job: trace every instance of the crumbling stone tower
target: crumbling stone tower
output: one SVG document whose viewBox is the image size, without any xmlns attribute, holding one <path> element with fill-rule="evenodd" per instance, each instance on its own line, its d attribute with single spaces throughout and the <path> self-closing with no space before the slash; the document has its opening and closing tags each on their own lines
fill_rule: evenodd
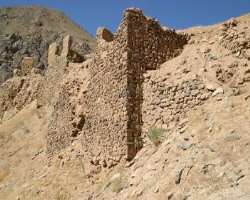
<svg viewBox="0 0 250 200">
<path fill-rule="evenodd" d="M 92 62 L 89 68 L 91 79 L 86 97 L 86 121 L 83 130 L 83 140 L 86 156 L 95 165 L 112 166 L 124 158 L 131 160 L 142 146 L 141 140 L 142 112 L 141 110 L 143 98 L 143 92 L 142 88 L 143 80 L 143 71 L 158 68 L 163 62 L 177 55 L 187 41 L 185 35 L 179 35 L 173 31 L 168 29 L 163 29 L 158 22 L 153 19 L 145 17 L 141 10 L 132 8 L 125 11 L 123 19 L 117 31 L 114 35 L 105 28 L 99 28 L 97 32 L 97 48 Z"/>
</svg>

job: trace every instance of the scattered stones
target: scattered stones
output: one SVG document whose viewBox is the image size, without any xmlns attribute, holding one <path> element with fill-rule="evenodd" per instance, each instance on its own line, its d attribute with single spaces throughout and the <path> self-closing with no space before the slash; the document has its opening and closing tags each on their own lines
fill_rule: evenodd
<svg viewBox="0 0 250 200">
<path fill-rule="evenodd" d="M 222 83 L 228 83 L 233 77 L 236 73 L 236 69 L 234 68 L 226 68 L 228 69 L 217 68 L 216 73 L 216 78 Z"/>
<path fill-rule="evenodd" d="M 237 20 L 232 20 L 223 24 L 223 28 L 222 28 L 220 44 L 225 48 L 229 50 L 233 53 L 234 53 L 236 57 L 240 58 L 244 58 L 245 57 L 245 53 L 243 53 L 247 47 L 248 49 L 250 45 L 249 35 L 247 35 L 245 31 L 244 31 L 239 34 L 237 32 L 235 29 L 237 26 Z"/>
<path fill-rule="evenodd" d="M 178 145 L 179 148 L 185 151 L 186 150 L 187 150 L 192 147 L 193 144 L 190 142 L 184 141 L 186 142 L 182 142 L 182 143 Z"/>
</svg>

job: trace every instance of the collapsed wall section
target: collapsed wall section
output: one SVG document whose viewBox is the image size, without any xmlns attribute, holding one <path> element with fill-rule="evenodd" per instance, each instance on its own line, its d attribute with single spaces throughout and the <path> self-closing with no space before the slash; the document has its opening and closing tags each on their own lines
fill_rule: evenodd
<svg viewBox="0 0 250 200">
<path fill-rule="evenodd" d="M 42 93 L 39 99 L 39 105 L 46 105 L 50 106 L 50 110 L 51 114 L 48 124 L 47 151 L 48 155 L 50 156 L 70 145 L 74 138 L 78 135 L 79 129 L 81 129 L 83 125 L 84 117 L 82 113 L 82 110 L 77 108 L 78 100 L 76 96 L 80 93 L 87 83 L 86 70 L 79 62 L 83 61 L 84 57 L 76 53 L 71 47 L 72 43 L 72 39 L 70 36 L 66 36 L 63 40 L 62 50 L 59 52 L 58 44 L 54 43 L 50 45 L 48 53 L 48 70 L 45 76 L 44 89 L 43 87 Z M 77 75 L 72 72 L 78 71 L 81 66 L 81 70 Z M 74 78 L 70 77 L 74 76 Z"/>
<path fill-rule="evenodd" d="M 56 152 L 64 148 L 70 144 L 71 125 L 69 126 L 72 115 L 70 112 L 69 97 L 66 92 L 60 92 L 65 90 L 62 87 L 62 80 L 68 64 L 68 60 L 67 57 L 69 53 L 71 38 L 70 36 L 66 36 L 63 41 L 63 47 L 61 53 L 59 53 L 59 48 L 57 43 L 53 43 L 49 46 L 48 55 L 48 70 L 45 76 L 45 82 L 39 104 L 44 105 L 52 105 L 51 119 L 49 119 L 48 129 L 47 146 L 47 152 L 49 156 Z"/>
</svg>

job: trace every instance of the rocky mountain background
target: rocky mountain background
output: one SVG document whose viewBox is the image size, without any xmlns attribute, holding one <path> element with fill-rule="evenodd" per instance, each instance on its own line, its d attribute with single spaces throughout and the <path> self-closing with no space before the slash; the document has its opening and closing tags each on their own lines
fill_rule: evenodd
<svg viewBox="0 0 250 200">
<path fill-rule="evenodd" d="M 103 200 L 107 199 L 122 200 L 150 200 L 154 199 L 165 200 L 250 200 L 250 108 L 250 13 L 221 23 L 205 27 L 194 27 L 189 29 L 178 31 L 189 35 L 188 42 L 178 56 L 162 64 L 158 69 L 145 72 L 144 93 L 145 97 L 144 130 L 143 147 L 132 161 L 109 168 L 104 168 L 101 172 L 89 174 L 85 166 L 81 134 L 77 134 L 72 137 L 68 146 L 53 157 L 48 159 L 47 148 L 47 138 L 49 122 L 53 117 L 53 109 L 64 108 L 69 105 L 74 108 L 68 120 L 60 116 L 64 109 L 57 115 L 57 122 L 63 127 L 65 121 L 72 123 L 72 127 L 80 129 L 83 121 L 78 111 L 82 111 L 83 98 L 90 80 L 88 67 L 92 57 L 84 55 L 90 53 L 95 46 L 95 40 L 88 34 L 59 12 L 37 7 L 28 8 L 5 8 L 1 10 L 1 34 L 5 39 L 0 41 L 6 45 L 4 49 L 1 44 L 1 69 L 2 83 L 0 87 L 0 200 Z M 58 65 L 51 69 L 47 67 L 46 53 L 49 42 L 60 41 L 62 35 L 69 33 L 75 38 L 74 51 L 83 56 L 83 59 L 62 69 Z M 40 68 L 44 73 L 12 74 L 19 66 L 22 56 L 37 57 L 35 68 Z M 40 91 L 44 91 L 43 98 L 48 98 L 49 91 L 52 96 L 58 91 L 58 97 L 41 105 L 38 101 L 41 97 Z M 191 108 L 180 121 L 176 122 L 174 117 L 187 108 Z M 163 120 L 173 115 L 172 124 L 166 125 Z M 23 25 L 20 21 L 25 22 L 24 18 L 33 25 Z M 33 33 L 40 29 L 38 40 Z M 152 124 L 159 129 L 150 130 Z M 156 137 L 149 137 L 153 130 Z M 7 15 L 9 20 L 3 20 Z M 50 32 L 55 35 L 50 37 Z"/>
<path fill-rule="evenodd" d="M 83 55 L 91 52 L 95 46 L 95 40 L 90 34 L 81 27 L 72 21 L 61 12 L 37 6 L 33 6 L 29 7 L 12 7 L 0 8 L 0 84 L 9 78 L 13 76 L 13 70 L 20 67 L 20 63 L 25 56 L 34 58 L 34 66 L 44 71 L 47 67 L 48 45 L 55 41 L 61 41 L 63 37 L 68 34 L 72 35 L 75 42 L 73 46 L 76 51 Z"/>
</svg>

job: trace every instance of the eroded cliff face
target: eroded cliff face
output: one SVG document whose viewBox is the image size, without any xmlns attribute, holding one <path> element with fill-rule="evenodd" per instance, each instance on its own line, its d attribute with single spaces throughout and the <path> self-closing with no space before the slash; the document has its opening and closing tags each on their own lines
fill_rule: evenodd
<svg viewBox="0 0 250 200">
<path fill-rule="evenodd" d="M 25 58 L 24 66 L 16 75 L 1 86 L 0 95 L 0 113 L 2 117 L 0 128 L 0 199 L 166 199 L 250 199 L 249 155 L 250 151 L 249 87 L 250 65 L 249 34 L 250 16 L 246 15 L 220 24 L 208 27 L 195 27 L 178 33 L 161 27 L 157 22 L 144 16 L 140 9 L 127 9 L 117 33 L 113 34 L 103 27 L 97 31 L 97 49 L 92 56 L 82 56 L 75 53 L 70 36 L 64 38 L 62 52 L 58 51 L 56 42 L 50 46 L 48 59 L 49 65 L 47 72 L 43 75 L 31 67 L 30 58 Z M 82 57 L 85 61 L 80 63 Z"/>
</svg>

